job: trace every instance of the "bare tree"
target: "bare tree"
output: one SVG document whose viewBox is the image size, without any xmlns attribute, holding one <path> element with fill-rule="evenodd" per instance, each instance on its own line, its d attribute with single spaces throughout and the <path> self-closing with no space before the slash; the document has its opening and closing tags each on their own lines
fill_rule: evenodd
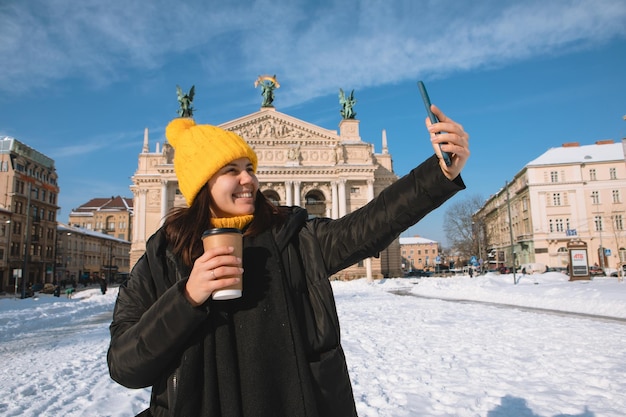
<svg viewBox="0 0 626 417">
<path fill-rule="evenodd" d="M 481 223 L 475 224 L 472 216 L 481 208 L 485 201 L 483 197 L 479 195 L 470 195 L 465 199 L 454 202 L 446 211 L 444 215 L 444 231 L 451 250 L 463 259 L 469 260 L 472 255 L 480 255 L 482 237 L 484 228 Z"/>
</svg>

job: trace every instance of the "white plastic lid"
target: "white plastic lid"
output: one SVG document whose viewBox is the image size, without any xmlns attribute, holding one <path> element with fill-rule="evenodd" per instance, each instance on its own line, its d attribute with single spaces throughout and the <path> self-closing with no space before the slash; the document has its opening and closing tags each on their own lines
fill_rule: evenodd
<svg viewBox="0 0 626 417">
<path fill-rule="evenodd" d="M 220 290 L 213 293 L 212 298 L 215 300 L 228 300 L 232 299 L 239 298 L 242 296 L 242 291 L 237 289 L 226 289 L 224 290 Z"/>
</svg>

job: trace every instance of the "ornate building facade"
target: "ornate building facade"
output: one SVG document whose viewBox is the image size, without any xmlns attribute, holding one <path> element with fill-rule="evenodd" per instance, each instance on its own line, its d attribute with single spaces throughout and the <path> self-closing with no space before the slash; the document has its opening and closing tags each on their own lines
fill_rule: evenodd
<svg viewBox="0 0 626 417">
<path fill-rule="evenodd" d="M 280 112 L 273 107 L 262 107 L 259 111 L 222 124 L 221 128 L 235 132 L 245 139 L 257 153 L 259 160 L 257 174 L 262 192 L 276 204 L 301 206 L 306 208 L 312 217 L 338 218 L 363 206 L 398 178 L 392 168 L 392 159 L 387 147 L 386 132 L 382 131 L 382 152 L 376 155 L 373 144 L 362 141 L 359 132 L 359 119 L 342 119 L 339 125 L 339 131 L 326 129 Z M 178 189 L 178 184 L 173 165 L 173 149 L 166 141 L 161 148 L 157 143 L 154 152 L 150 152 L 148 130 L 145 129 L 143 148 L 138 159 L 138 167 L 132 179 L 132 185 L 134 214 L 132 228 L 131 267 L 144 252 L 147 239 L 160 227 L 165 216 L 172 207 L 184 206 L 186 202 Z M 367 259 L 340 272 L 333 279 L 348 279 L 360 277 L 377 278 L 389 276 L 401 276 L 401 259 L 399 242 L 397 238 L 379 257 Z"/>
</svg>

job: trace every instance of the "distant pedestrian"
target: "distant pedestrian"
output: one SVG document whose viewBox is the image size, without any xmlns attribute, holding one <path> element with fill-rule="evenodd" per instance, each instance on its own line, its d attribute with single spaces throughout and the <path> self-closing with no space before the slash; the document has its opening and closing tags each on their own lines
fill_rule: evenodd
<svg viewBox="0 0 626 417">
<path fill-rule="evenodd" d="M 473 278 L 473 269 L 471 266 L 469 269 L 469 277 L 472 278 Z"/>
<path fill-rule="evenodd" d="M 106 294 L 107 288 L 107 282 L 106 277 L 102 277 L 100 280 L 100 286 L 101 292 L 103 295 Z"/>
<path fill-rule="evenodd" d="M 71 299 L 72 298 L 75 291 L 75 289 L 73 288 L 67 288 L 65 292 L 67 298 Z"/>
</svg>

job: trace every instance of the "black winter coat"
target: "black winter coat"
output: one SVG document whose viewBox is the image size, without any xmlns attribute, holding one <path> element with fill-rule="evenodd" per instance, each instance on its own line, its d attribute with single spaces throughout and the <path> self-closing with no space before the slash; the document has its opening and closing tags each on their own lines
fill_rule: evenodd
<svg viewBox="0 0 626 417">
<path fill-rule="evenodd" d="M 363 208 L 336 220 L 321 218 L 309 219 L 306 210 L 295 207 L 283 226 L 244 239 L 244 295 L 240 299 L 217 302 L 211 300 L 200 307 L 192 307 L 184 296 L 184 288 L 190 272 L 170 250 L 161 229 L 147 241 L 146 251 L 132 270 L 127 288 L 120 288 L 113 316 L 108 361 L 111 378 L 130 389 L 152 386 L 150 411 L 153 416 L 268 417 L 346 417 L 357 416 L 344 354 L 340 342 L 340 329 L 329 276 L 367 257 L 376 256 L 406 229 L 465 187 L 460 177 L 451 182 L 443 176 L 436 158 L 432 157 L 387 188 Z"/>
</svg>

